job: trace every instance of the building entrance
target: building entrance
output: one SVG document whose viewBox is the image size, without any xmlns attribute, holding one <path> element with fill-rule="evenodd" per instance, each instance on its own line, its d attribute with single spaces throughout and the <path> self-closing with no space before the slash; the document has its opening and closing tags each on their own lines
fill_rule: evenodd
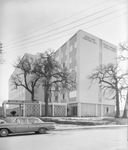
<svg viewBox="0 0 128 150">
<path fill-rule="evenodd" d="M 72 106 L 72 116 L 77 116 L 77 106 Z"/>
</svg>

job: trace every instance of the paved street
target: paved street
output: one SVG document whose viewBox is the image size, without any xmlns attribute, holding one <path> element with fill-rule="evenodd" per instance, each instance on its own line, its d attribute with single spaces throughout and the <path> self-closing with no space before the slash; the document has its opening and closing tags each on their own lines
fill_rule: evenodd
<svg viewBox="0 0 128 150">
<path fill-rule="evenodd" d="M 126 150 L 128 145 L 127 138 L 127 129 L 128 128 L 125 127 L 121 128 L 116 128 L 96 129 L 83 129 L 73 130 L 53 131 L 49 131 L 48 134 L 42 135 L 37 134 L 19 135 L 12 135 L 4 138 L 0 138 L 0 150 Z"/>
</svg>

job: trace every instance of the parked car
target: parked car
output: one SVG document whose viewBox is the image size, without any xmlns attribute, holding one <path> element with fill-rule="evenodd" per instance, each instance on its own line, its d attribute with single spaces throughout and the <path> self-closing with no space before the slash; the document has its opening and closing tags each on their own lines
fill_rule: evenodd
<svg viewBox="0 0 128 150">
<path fill-rule="evenodd" d="M 1 118 L 0 125 L 0 136 L 4 137 L 8 135 L 8 134 L 15 133 L 20 133 L 33 132 L 42 134 L 46 133 L 47 130 L 54 130 L 55 128 L 55 123 L 51 122 L 44 122 L 40 119 L 36 117 L 9 117 L 2 120 Z"/>
</svg>

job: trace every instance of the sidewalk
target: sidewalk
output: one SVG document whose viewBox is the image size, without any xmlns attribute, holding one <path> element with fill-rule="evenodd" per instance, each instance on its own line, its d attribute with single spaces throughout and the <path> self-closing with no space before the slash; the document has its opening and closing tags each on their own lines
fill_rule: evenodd
<svg viewBox="0 0 128 150">
<path fill-rule="evenodd" d="M 128 123 L 128 120 L 127 119 L 117 118 L 107 117 L 109 118 L 103 117 L 90 117 L 92 118 L 88 117 L 83 118 L 75 117 L 41 117 L 42 120 L 46 122 L 55 122 L 56 124 L 56 129 L 57 131 L 68 130 L 86 129 L 91 129 L 108 128 L 116 128 L 127 127 Z"/>
<path fill-rule="evenodd" d="M 128 127 L 128 125 L 104 125 L 92 126 L 88 126 L 74 125 L 68 125 L 56 124 L 56 129 L 54 130 L 58 131 L 71 130 L 85 129 L 99 129 L 103 128 L 101 129 L 106 128 L 117 128 Z"/>
</svg>

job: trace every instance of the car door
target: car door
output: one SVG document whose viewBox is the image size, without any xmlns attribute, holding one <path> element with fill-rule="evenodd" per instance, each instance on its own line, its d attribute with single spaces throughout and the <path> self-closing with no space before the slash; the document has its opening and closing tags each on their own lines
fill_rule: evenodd
<svg viewBox="0 0 128 150">
<path fill-rule="evenodd" d="M 16 126 L 15 127 L 16 133 L 20 133 L 29 132 L 28 128 L 27 119 L 25 118 L 18 118 L 15 120 Z"/>
<path fill-rule="evenodd" d="M 28 118 L 28 127 L 30 132 L 34 132 L 38 131 L 39 127 L 40 129 L 40 124 L 38 119 L 36 118 Z"/>
</svg>

